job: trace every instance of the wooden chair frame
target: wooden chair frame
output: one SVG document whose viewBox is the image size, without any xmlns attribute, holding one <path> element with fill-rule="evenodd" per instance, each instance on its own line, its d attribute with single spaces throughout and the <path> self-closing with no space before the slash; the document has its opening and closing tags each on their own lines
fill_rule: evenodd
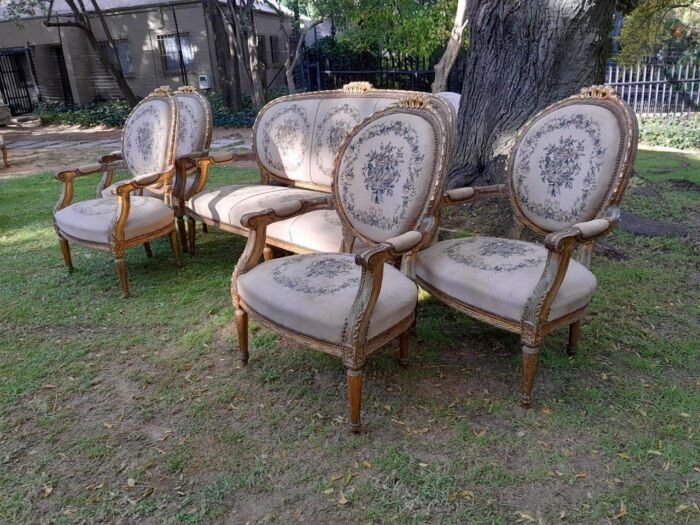
<svg viewBox="0 0 700 525">
<path fill-rule="evenodd" d="M 207 181 L 210 167 L 219 164 L 226 164 L 244 160 L 256 160 L 261 175 L 260 184 L 283 186 L 312 190 L 330 194 L 332 190 L 330 186 L 322 185 L 280 177 L 266 169 L 259 157 L 255 139 L 262 115 L 282 102 L 324 98 L 366 97 L 376 98 L 384 96 L 396 97 L 397 101 L 414 97 L 421 97 L 420 93 L 409 91 L 375 89 L 369 82 L 351 82 L 338 90 L 304 93 L 285 96 L 274 99 L 259 112 L 253 128 L 253 152 L 241 154 L 223 154 L 197 160 L 196 180 L 189 193 L 183 195 L 178 207 L 184 209 L 188 224 L 188 249 L 192 255 L 195 249 L 196 221 L 240 236 L 249 237 L 249 229 L 225 224 L 202 216 L 187 208 L 185 204 L 188 199 L 203 190 Z M 273 247 L 297 254 L 309 253 L 313 251 L 299 245 L 272 238 L 267 238 L 264 254 L 266 261 L 273 257 Z M 439 97 L 435 97 L 436 110 L 440 111 L 451 129 L 454 128 L 455 115 L 448 102 Z"/>
<path fill-rule="evenodd" d="M 237 279 L 257 266 L 266 246 L 266 229 L 269 224 L 315 210 L 341 208 L 337 205 L 340 199 L 335 183 L 333 195 L 328 195 L 288 202 L 281 206 L 243 215 L 242 222 L 249 230 L 247 244 L 232 275 L 231 294 L 234 307 L 242 363 L 247 364 L 249 355 L 248 342 L 248 320 L 250 316 L 276 333 L 340 358 L 347 369 L 349 416 L 350 431 L 360 432 L 361 397 L 363 368 L 368 356 L 395 338 L 399 337 L 398 363 L 407 364 L 409 331 L 415 319 L 415 311 L 388 330 L 372 338 L 367 337 L 369 322 L 381 289 L 385 262 L 415 253 L 430 244 L 437 229 L 441 193 L 444 180 L 449 149 L 452 143 L 452 128 L 445 125 L 445 115 L 432 103 L 434 96 L 406 99 L 374 114 L 357 125 L 344 140 L 335 159 L 333 170 L 335 182 L 344 153 L 354 136 L 370 123 L 387 115 L 396 114 L 417 114 L 429 121 L 435 131 L 437 152 L 429 194 L 413 229 L 393 238 L 379 243 L 363 237 L 368 246 L 356 254 L 355 261 L 362 269 L 360 284 L 343 332 L 343 344 L 332 344 L 290 329 L 260 315 L 238 295 Z M 349 229 L 356 236 L 361 237 L 344 214 L 339 213 L 344 228 Z"/>
<path fill-rule="evenodd" d="M 461 188 L 445 192 L 442 201 L 444 206 L 457 205 L 475 201 L 485 196 L 496 195 L 507 195 L 514 211 L 514 227 L 510 237 L 520 239 L 526 227 L 543 237 L 548 254 L 543 272 L 527 304 L 522 319 L 518 322 L 475 307 L 460 301 L 416 277 L 419 285 L 440 301 L 474 318 L 503 329 L 520 334 L 522 345 L 522 378 L 520 392 L 521 405 L 528 408 L 531 404 L 533 387 L 536 374 L 538 350 L 547 334 L 563 326 L 569 326 L 569 339 L 567 351 L 572 356 L 575 352 L 580 330 L 580 324 L 588 309 L 588 305 L 558 319 L 549 320 L 551 305 L 565 277 L 572 256 L 589 268 L 595 242 L 616 228 L 621 213 L 617 206 L 622 198 L 632 172 L 636 151 L 638 136 L 637 122 L 633 112 L 611 89 L 604 86 L 595 86 L 583 89 L 580 93 L 552 105 L 530 118 L 519 132 L 506 164 L 506 178 L 508 185 L 503 184 L 483 187 Z M 515 196 L 513 177 L 515 154 L 526 133 L 538 120 L 557 109 L 583 102 L 604 107 L 615 115 L 625 136 L 625 141 L 620 144 L 621 156 L 617 165 L 617 170 L 607 194 L 590 220 L 560 231 L 544 230 L 527 218 L 520 208 Z"/>
<path fill-rule="evenodd" d="M 152 256 L 150 241 L 169 234 L 172 249 L 178 266 L 181 262 L 174 221 L 166 227 L 132 239 L 126 239 L 124 229 L 129 215 L 131 194 L 157 183 L 163 188 L 166 199 L 170 199 L 172 180 L 175 174 L 174 156 L 175 140 L 177 133 L 177 105 L 168 88 L 159 88 L 139 103 L 135 109 L 154 98 L 165 99 L 171 107 L 170 134 L 166 151 L 168 167 L 160 174 L 155 182 L 142 183 L 134 179 L 122 181 L 115 188 L 118 203 L 116 212 L 110 227 L 109 243 L 100 243 L 76 238 L 61 230 L 54 218 L 54 228 L 58 236 L 65 265 L 69 272 L 73 271 L 69 242 L 87 247 L 111 252 L 115 260 L 124 299 L 129 296 L 129 290 L 126 264 L 124 258 L 127 249 L 142 243 L 148 256 Z M 112 162 L 102 162 L 59 172 L 55 178 L 63 183 L 62 193 L 54 209 L 54 217 L 57 212 L 71 204 L 74 193 L 74 180 L 79 177 L 97 174 L 103 174 L 96 192 L 99 199 L 102 190 L 111 184 L 111 178 L 115 169 L 122 169 L 126 167 L 122 160 L 104 159 Z"/>
</svg>

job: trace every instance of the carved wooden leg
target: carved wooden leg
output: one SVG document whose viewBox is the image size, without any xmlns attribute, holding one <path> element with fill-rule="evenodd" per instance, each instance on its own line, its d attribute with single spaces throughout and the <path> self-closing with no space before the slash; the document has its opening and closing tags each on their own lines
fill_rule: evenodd
<svg viewBox="0 0 700 525">
<path fill-rule="evenodd" d="M 405 331 L 399 336 L 399 347 L 396 355 L 396 359 L 399 365 L 404 367 L 408 366 L 408 357 L 410 334 L 410 328 Z"/>
<path fill-rule="evenodd" d="M 577 345 L 578 340 L 580 332 L 580 327 L 581 321 L 579 320 L 569 325 L 569 336 L 567 349 L 567 353 L 570 357 L 576 355 Z"/>
<path fill-rule="evenodd" d="M 362 390 L 363 372 L 361 369 L 355 370 L 348 368 L 347 371 L 348 396 L 349 418 L 349 423 L 350 431 L 354 433 L 359 433 L 361 429 L 361 398 Z"/>
<path fill-rule="evenodd" d="M 267 244 L 264 248 L 263 253 L 263 258 L 265 261 L 269 261 L 273 259 L 274 259 L 274 252 L 272 247 L 268 245 Z"/>
<path fill-rule="evenodd" d="M 414 318 L 409 328 L 410 335 L 415 336 L 417 333 L 417 320 L 418 316 L 417 313 L 418 313 L 416 308 L 416 314 L 415 312 Z"/>
<path fill-rule="evenodd" d="M 182 262 L 179 247 L 177 233 L 174 228 L 169 234 L 171 246 L 176 262 L 177 267 L 182 267 Z"/>
<path fill-rule="evenodd" d="M 238 307 L 235 312 L 235 316 L 238 335 L 240 354 L 240 358 L 243 365 L 247 365 L 249 357 L 248 344 L 248 313 Z"/>
<path fill-rule="evenodd" d="M 524 345 L 522 349 L 522 379 L 520 397 L 520 404 L 525 408 L 530 408 L 532 396 L 533 387 L 537 369 L 537 359 L 538 349 Z"/>
<path fill-rule="evenodd" d="M 68 271 L 72 273 L 73 269 L 72 260 L 69 246 L 68 241 L 62 238 L 59 238 L 59 241 L 62 253 L 64 259 L 64 263 Z"/>
<path fill-rule="evenodd" d="M 0 149 L 2 153 L 3 162 L 6 167 L 9 167 L 10 165 L 8 160 L 8 156 L 7 149 L 5 145 L 4 145 L 0 147 Z"/>
<path fill-rule="evenodd" d="M 182 247 L 182 249 L 186 254 L 188 251 L 187 234 L 184 217 L 177 217 L 177 226 Z"/>
<path fill-rule="evenodd" d="M 151 247 L 150 242 L 146 242 L 143 244 L 147 257 L 149 257 L 149 258 L 153 256 L 153 253 Z"/>
<path fill-rule="evenodd" d="M 204 233 L 208 233 L 208 225 L 206 223 L 202 223 L 202 230 Z"/>
<path fill-rule="evenodd" d="M 196 224 L 195 220 L 190 217 L 187 218 L 188 224 L 188 248 L 190 255 L 195 255 L 195 242 L 196 228 Z"/>
<path fill-rule="evenodd" d="M 127 272 L 125 260 L 121 257 L 120 259 L 118 256 L 115 260 L 122 290 L 122 297 L 126 299 L 129 295 L 129 290 Z"/>
</svg>

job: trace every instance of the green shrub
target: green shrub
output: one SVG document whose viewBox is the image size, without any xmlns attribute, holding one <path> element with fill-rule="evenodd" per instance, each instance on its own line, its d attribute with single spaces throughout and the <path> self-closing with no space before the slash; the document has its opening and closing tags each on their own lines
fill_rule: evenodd
<svg viewBox="0 0 700 525">
<path fill-rule="evenodd" d="M 673 118 L 645 117 L 639 117 L 640 141 L 648 145 L 671 147 L 682 149 L 700 149 L 700 118 L 693 116 L 686 118 Z"/>
<path fill-rule="evenodd" d="M 125 101 L 118 100 L 100 101 L 83 106 L 54 102 L 39 103 L 35 113 L 41 118 L 43 124 L 75 124 L 85 126 L 95 126 L 102 125 L 114 127 L 119 127 L 123 126 L 130 112 L 130 108 Z M 243 108 L 239 111 L 232 111 L 224 106 L 221 96 L 216 93 L 209 93 L 207 97 L 212 107 L 214 126 L 241 127 L 252 127 L 257 113 L 253 110 L 251 98 L 247 96 L 243 98 Z M 286 88 L 273 88 L 268 91 L 267 102 L 288 93 Z"/>
</svg>

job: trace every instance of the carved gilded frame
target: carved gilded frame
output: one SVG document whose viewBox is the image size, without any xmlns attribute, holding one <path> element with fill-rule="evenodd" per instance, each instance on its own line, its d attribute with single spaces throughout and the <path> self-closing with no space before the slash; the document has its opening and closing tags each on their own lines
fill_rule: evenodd
<svg viewBox="0 0 700 525">
<path fill-rule="evenodd" d="M 247 325 L 249 316 L 279 334 L 340 358 L 347 369 L 351 431 L 360 431 L 360 404 L 362 377 L 362 369 L 369 355 L 396 337 L 400 337 L 399 361 L 406 364 L 408 347 L 408 332 L 415 318 L 415 311 L 381 334 L 368 339 L 367 334 L 369 322 L 381 289 L 385 262 L 404 256 L 409 257 L 430 243 L 437 229 L 440 202 L 449 153 L 452 143 L 452 131 L 443 112 L 431 96 L 421 96 L 402 100 L 366 118 L 351 131 L 341 145 L 333 167 L 333 194 L 289 202 L 275 208 L 247 214 L 242 217 L 242 224 L 249 229 L 248 241 L 232 276 L 231 292 L 236 314 L 242 362 L 248 363 Z M 424 204 L 411 229 L 394 238 L 379 242 L 361 236 L 369 245 L 356 254 L 355 261 L 362 269 L 358 291 L 343 329 L 342 344 L 320 340 L 284 326 L 258 313 L 238 295 L 237 279 L 257 266 L 266 244 L 266 228 L 268 224 L 320 209 L 334 209 L 340 198 L 336 183 L 343 154 L 355 136 L 378 119 L 388 116 L 406 114 L 417 115 L 425 119 L 433 128 L 435 139 L 435 157 L 429 189 Z M 342 223 L 356 236 L 360 236 L 349 220 L 341 215 Z"/>
<path fill-rule="evenodd" d="M 111 175 L 115 169 L 123 169 L 127 167 L 122 160 L 114 160 L 62 171 L 55 178 L 63 183 L 62 193 L 54 209 L 54 228 L 58 236 L 65 264 L 69 272 L 73 270 L 69 241 L 86 247 L 111 252 L 115 259 L 122 290 L 123 297 L 128 297 L 129 291 L 126 267 L 124 256 L 127 249 L 139 244 L 144 244 L 147 254 L 151 256 L 150 241 L 168 234 L 176 260 L 180 266 L 180 259 L 174 220 L 170 225 L 132 239 L 125 239 L 125 227 L 129 214 L 131 203 L 131 193 L 140 192 L 154 184 L 159 184 L 163 189 L 167 200 L 170 196 L 173 178 L 175 174 L 175 141 L 177 136 L 178 110 L 175 100 L 167 87 L 157 89 L 138 104 L 131 113 L 141 106 L 155 100 L 164 100 L 170 108 L 169 134 L 166 149 L 166 168 L 158 174 L 155 181 L 142 182 L 136 179 L 131 179 L 120 182 L 115 188 L 117 208 L 111 223 L 108 243 L 101 243 L 77 238 L 61 230 L 55 219 L 55 214 L 71 204 L 74 193 L 74 182 L 75 178 L 96 174 L 103 174 L 97 189 L 97 197 L 101 197 L 101 190 L 111 183 Z"/>
</svg>

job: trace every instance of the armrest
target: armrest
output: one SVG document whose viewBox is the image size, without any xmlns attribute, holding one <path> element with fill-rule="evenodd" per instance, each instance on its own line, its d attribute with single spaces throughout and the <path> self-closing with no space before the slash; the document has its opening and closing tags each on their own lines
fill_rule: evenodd
<svg viewBox="0 0 700 525">
<path fill-rule="evenodd" d="M 55 207 L 54 212 L 64 208 L 70 204 L 72 200 L 74 191 L 73 182 L 75 178 L 97 174 L 104 174 L 102 179 L 98 187 L 98 192 L 105 181 L 110 182 L 114 170 L 121 167 L 121 163 L 93 163 L 95 164 L 84 165 L 73 169 L 60 171 L 54 177 L 63 183 L 63 190 Z"/>
<path fill-rule="evenodd" d="M 457 205 L 477 200 L 477 199 L 493 195 L 506 195 L 506 184 L 499 184 L 497 185 L 471 187 L 465 187 L 453 189 L 445 191 L 442 197 L 442 205 L 446 206 Z"/>
<path fill-rule="evenodd" d="M 565 230 L 550 233 L 545 240 L 545 246 L 550 250 L 558 253 L 566 249 L 571 249 L 574 245 L 588 243 L 596 240 L 606 235 L 616 228 L 619 222 L 620 214 L 620 209 L 616 207 L 609 207 L 603 217 L 575 224 L 571 227 Z"/>
<path fill-rule="evenodd" d="M 245 160 L 255 160 L 255 155 L 251 152 L 245 153 L 225 153 L 214 155 L 208 155 L 202 158 L 194 159 L 197 169 L 194 182 L 188 194 L 184 196 L 184 191 L 181 192 L 183 201 L 195 194 L 201 192 L 205 185 L 208 177 L 210 166 L 216 164 L 222 164 L 235 162 Z"/>
<path fill-rule="evenodd" d="M 117 150 L 104 155 L 97 160 L 101 163 L 109 163 L 120 160 L 123 160 L 123 154 L 121 150 Z"/>
<path fill-rule="evenodd" d="M 271 223 L 291 218 L 311 211 L 325 209 L 333 209 L 333 199 L 331 195 L 317 196 L 319 197 L 300 198 L 287 202 L 281 203 L 263 210 L 256 211 L 245 214 L 241 217 L 241 225 L 246 228 L 255 229 L 266 226 Z"/>
</svg>

